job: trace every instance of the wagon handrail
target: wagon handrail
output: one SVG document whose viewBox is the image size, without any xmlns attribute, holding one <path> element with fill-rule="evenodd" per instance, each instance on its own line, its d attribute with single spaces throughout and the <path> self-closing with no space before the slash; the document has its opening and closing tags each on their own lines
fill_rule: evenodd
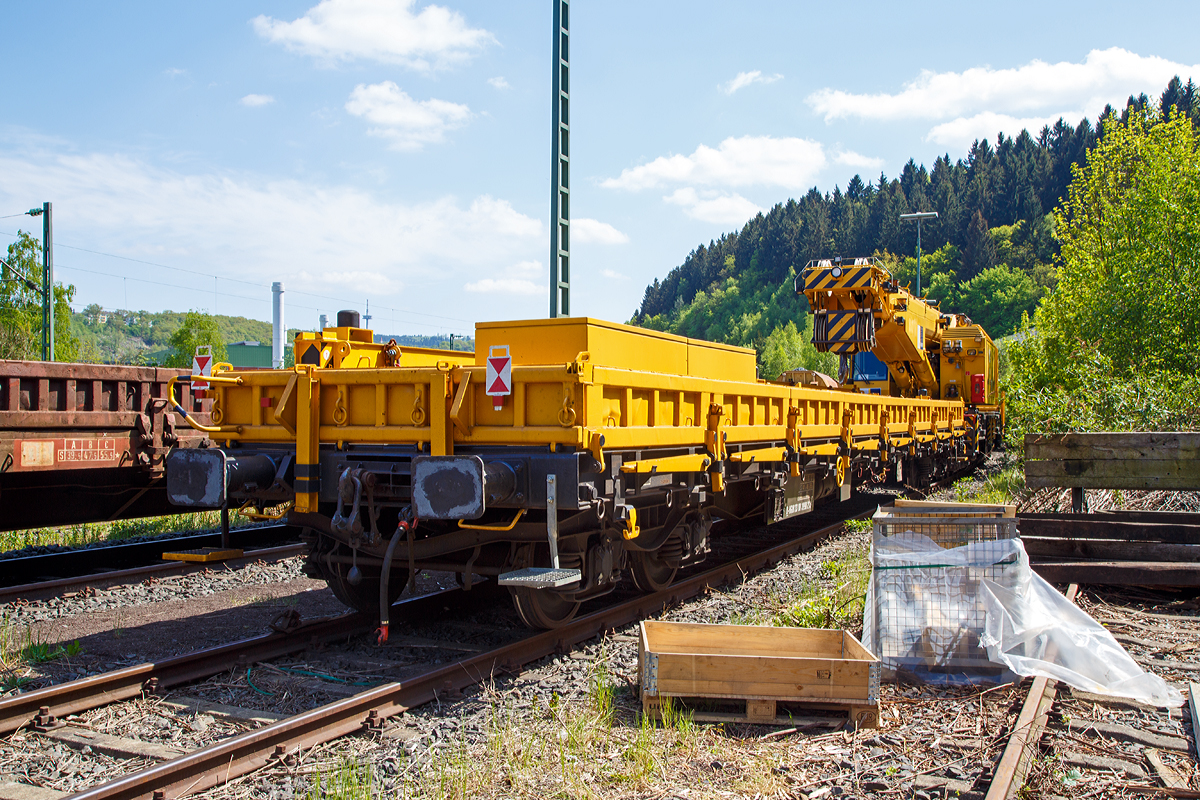
<svg viewBox="0 0 1200 800">
<path fill-rule="evenodd" d="M 189 375 L 172 377 L 168 383 L 167 398 L 173 411 L 181 415 L 192 428 L 205 433 L 242 433 L 242 426 L 206 426 L 196 421 L 175 399 L 175 387 L 178 382 L 185 381 L 190 384 L 195 376 Z M 225 383 L 237 385 L 242 385 L 244 380 L 240 377 L 234 378 L 226 378 L 205 376 L 201 379 L 209 383 Z"/>
</svg>

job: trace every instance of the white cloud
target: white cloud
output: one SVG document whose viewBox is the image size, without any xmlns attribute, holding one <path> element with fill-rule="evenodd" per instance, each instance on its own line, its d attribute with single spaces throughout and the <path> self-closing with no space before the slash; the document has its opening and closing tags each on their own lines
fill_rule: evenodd
<svg viewBox="0 0 1200 800">
<path fill-rule="evenodd" d="M 489 270 L 489 274 L 500 275 L 500 277 L 489 277 L 465 283 L 463 287 L 468 292 L 486 294 L 525 295 L 529 296 L 548 294 L 548 277 L 543 262 L 532 260 L 522 260 L 506 268 L 495 270 Z M 540 280 L 544 275 L 547 280 Z"/>
<path fill-rule="evenodd" d="M 885 162 L 882 158 L 865 156 L 851 151 L 841 151 L 833 156 L 834 163 L 864 169 L 882 169 Z"/>
<path fill-rule="evenodd" d="M 269 41 L 283 45 L 291 50 L 329 62 L 359 58 L 400 65 L 424 72 L 447 67 L 467 60 L 495 38 L 488 31 L 468 26 L 461 14 L 438 5 L 428 5 L 415 12 L 416 0 L 322 0 L 298 19 L 288 22 L 261 15 L 252 20 L 255 31 Z"/>
<path fill-rule="evenodd" d="M 623 244 L 628 243 L 629 237 L 608 223 L 586 218 L 579 218 L 570 220 L 571 236 L 572 242 L 583 243 L 614 244 Z"/>
<path fill-rule="evenodd" d="M 511 276 L 535 277 L 543 273 L 545 269 L 543 262 L 532 260 L 525 260 L 516 263 L 506 271 Z"/>
<path fill-rule="evenodd" d="M 487 83 L 497 89 L 504 90 L 511 88 L 509 84 L 504 77 L 500 76 L 488 78 Z"/>
<path fill-rule="evenodd" d="M 713 190 L 698 191 L 686 186 L 663 198 L 666 202 L 684 207 L 685 214 L 691 217 L 706 222 L 717 224 L 740 224 L 764 210 L 737 193 L 725 193 Z"/>
<path fill-rule="evenodd" d="M 380 296 L 406 285 L 449 280 L 456 286 L 470 275 L 500 271 L 542 246 L 546 230 L 541 220 L 524 215 L 504 200 L 484 195 L 465 203 L 452 196 L 414 204 L 387 202 L 354 187 L 274 179 L 246 172 L 185 173 L 163 169 L 124 155 L 76 153 L 70 146 L 16 145 L 0 140 L 0 207 L 18 206 L 26 196 L 54 196 L 59 235 L 63 243 L 197 270 L 224 278 L 263 283 L 285 279 L 289 289 L 336 295 Z M 142 266 L 146 277 L 171 283 L 195 283 L 196 277 Z M 64 280 L 107 281 L 68 271 L 85 255 L 63 250 Z M 182 292 L 172 308 L 193 302 Z M 104 261 L 106 270 L 118 262 Z"/>
<path fill-rule="evenodd" d="M 376 126 L 368 129 L 369 134 L 391 139 L 394 150 L 417 150 L 426 144 L 442 142 L 446 132 L 461 127 L 473 116 L 468 106 L 437 99 L 416 101 L 390 80 L 377 84 L 368 85 L 362 84 L 355 87 L 345 107 L 350 114 L 364 118 Z"/>
<path fill-rule="evenodd" d="M 275 98 L 271 95 L 253 94 L 249 94 L 241 98 L 240 104 L 250 107 L 258 107 L 270 104 L 275 102 Z"/>
<path fill-rule="evenodd" d="M 816 175 L 828 164 L 823 145 L 812 140 L 763 136 L 744 136 L 725 140 L 715 149 L 701 144 L 691 156 L 676 155 L 660 157 L 649 163 L 623 170 L 620 176 L 602 182 L 603 187 L 633 190 L 653 188 L 672 183 L 731 186 L 766 185 L 800 191 L 812 185 Z"/>
<path fill-rule="evenodd" d="M 164 75 L 168 77 L 173 78 L 186 74 L 187 70 L 180 68 L 168 68 L 163 71 Z"/>
<path fill-rule="evenodd" d="M 466 283 L 463 288 L 468 292 L 477 293 L 500 294 L 535 295 L 546 294 L 548 290 L 548 284 L 544 286 L 525 279 L 513 278 L 502 278 L 496 279 L 486 278 L 478 281 Z"/>
<path fill-rule="evenodd" d="M 602 277 L 612 280 L 625 281 L 630 280 L 629 276 L 617 272 L 611 269 L 601 269 Z"/>
<path fill-rule="evenodd" d="M 925 137 L 926 141 L 934 142 L 940 145 L 967 148 L 975 141 L 981 139 L 994 139 L 998 133 L 1003 132 L 1011 136 L 1022 130 L 1028 130 L 1035 135 L 1046 125 L 1053 125 L 1060 117 L 1070 120 L 1078 120 L 1089 115 L 1082 111 L 1070 111 L 1039 117 L 1024 117 L 1020 118 L 1010 115 L 992 112 L 983 112 L 968 118 L 960 118 L 934 126 Z"/>
<path fill-rule="evenodd" d="M 741 72 L 731 80 L 718 86 L 718 89 L 730 96 L 740 89 L 755 83 L 759 83 L 770 84 L 783 78 L 783 74 L 777 74 L 765 76 L 758 70 L 747 72 Z"/>
<path fill-rule="evenodd" d="M 395 294 L 406 286 L 402 281 L 397 280 L 396 276 L 374 271 L 352 270 L 331 270 L 314 273 L 304 270 L 295 275 L 295 283 L 301 286 L 325 285 L 330 286 L 372 286 L 372 293 L 379 293 L 385 295 Z"/>
<path fill-rule="evenodd" d="M 1120 104 L 1131 94 L 1160 90 L 1173 75 L 1200 75 L 1200 65 L 1185 65 L 1154 56 L 1142 56 L 1117 47 L 1091 51 L 1081 63 L 1063 61 L 1052 64 L 1037 59 L 1017 68 L 995 69 L 987 66 L 972 68 L 960 73 L 924 71 L 897 93 L 856 94 L 827 88 L 809 95 L 807 102 L 828 121 L 851 117 L 879 120 L 918 119 L 948 119 L 980 112 L 1011 113 L 1072 108 L 1095 108 L 1097 113 L 1105 103 Z"/>
</svg>

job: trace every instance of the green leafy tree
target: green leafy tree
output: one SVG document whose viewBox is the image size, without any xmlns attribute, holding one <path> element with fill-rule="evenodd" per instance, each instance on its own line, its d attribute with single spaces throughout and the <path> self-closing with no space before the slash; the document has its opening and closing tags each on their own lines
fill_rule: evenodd
<svg viewBox="0 0 1200 800">
<path fill-rule="evenodd" d="M 8 247 L 0 287 L 0 358 L 30 360 L 41 358 L 42 298 L 41 289 L 43 274 L 41 242 L 23 231 L 18 231 L 18 239 Z M 79 339 L 73 334 L 70 304 L 75 295 L 75 286 L 56 283 L 53 289 L 53 310 L 55 326 L 55 339 L 54 356 L 56 361 L 78 361 L 80 356 Z"/>
<path fill-rule="evenodd" d="M 1062 246 L 1058 287 L 1007 348 L 1010 440 L 1019 445 L 1024 432 L 1077 430 L 1200 429 L 1200 367 L 1195 346 L 1200 327 L 1200 162 L 1196 132 L 1187 117 L 1172 115 L 1164 120 L 1153 111 L 1127 108 L 1124 121 L 1109 114 L 1100 143 L 1088 153 L 1085 166 L 1076 170 L 1066 203 L 1056 214 L 1056 227 Z"/>
<path fill-rule="evenodd" d="M 952 309 L 948 306 L 943 306 L 953 311 L 966 314 L 975 322 L 981 325 L 994 338 L 1007 336 L 1017 331 L 1023 316 L 1033 312 L 1038 296 L 1038 291 L 1032 280 L 1024 273 L 1002 264 L 986 270 L 957 289 Z"/>
<path fill-rule="evenodd" d="M 776 379 L 785 371 L 796 369 L 810 369 L 829 375 L 837 375 L 838 359 L 835 354 L 818 352 L 812 342 L 813 324 L 810 316 L 805 321 L 805 325 L 802 331 L 793 320 L 781 327 L 777 328 L 767 336 L 760 350 L 760 374 L 767 379 Z"/>
<path fill-rule="evenodd" d="M 924 293 L 928 299 L 937 302 L 943 311 L 962 311 L 957 307 L 956 292 L 957 287 L 951 274 L 944 273 L 933 273 L 925 282 Z"/>
<path fill-rule="evenodd" d="M 229 357 L 216 320 L 210 315 L 197 311 L 188 311 L 180 326 L 171 334 L 170 341 L 172 352 L 164 361 L 164 366 L 186 368 L 190 367 L 198 346 L 211 346 L 214 361 L 224 361 Z"/>
<path fill-rule="evenodd" d="M 1122 371 L 1168 370 L 1193 376 L 1200 368 L 1196 345 L 1200 332 L 1200 151 L 1195 130 L 1186 117 L 1174 115 L 1164 121 L 1153 113 L 1131 114 L 1124 124 L 1111 119 L 1099 144 L 1088 155 L 1085 168 L 1077 170 L 1067 201 L 1055 217 L 1062 248 L 1059 286 L 1046 303 L 1037 327 L 1066 342 L 1086 341 L 1103 353 Z"/>
</svg>

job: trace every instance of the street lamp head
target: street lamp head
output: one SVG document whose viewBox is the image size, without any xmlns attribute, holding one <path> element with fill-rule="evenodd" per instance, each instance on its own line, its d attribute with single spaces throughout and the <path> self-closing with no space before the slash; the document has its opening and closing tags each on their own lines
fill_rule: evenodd
<svg viewBox="0 0 1200 800">
<path fill-rule="evenodd" d="M 934 219 L 938 218 L 938 212 L 914 212 L 916 213 L 901 214 L 899 218 L 901 220 L 917 220 Z"/>
</svg>

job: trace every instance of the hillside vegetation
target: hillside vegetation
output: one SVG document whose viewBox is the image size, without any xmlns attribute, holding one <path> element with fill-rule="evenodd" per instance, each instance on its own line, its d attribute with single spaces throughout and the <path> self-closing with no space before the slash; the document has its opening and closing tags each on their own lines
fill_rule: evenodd
<svg viewBox="0 0 1200 800">
<path fill-rule="evenodd" d="M 82 313 L 73 313 L 71 320 L 73 333 L 79 340 L 82 354 L 88 356 L 87 360 L 100 363 L 149 364 L 164 362 L 172 353 L 172 340 L 184 325 L 190 313 L 169 311 L 157 312 L 120 310 L 105 312 L 97 305 L 86 306 Z M 272 336 L 272 327 L 270 323 L 238 316 L 211 315 L 201 314 L 214 322 L 216 334 L 223 344 L 245 341 L 256 341 L 269 344 Z"/>
<path fill-rule="evenodd" d="M 1060 432 L 1072 430 L 1179 430 L 1200 428 L 1200 356 L 1195 348 L 1200 331 L 1200 138 L 1192 121 L 1172 109 L 1165 115 L 1154 112 L 1132 114 L 1125 121 L 1106 124 L 1101 142 L 1089 152 L 1070 187 L 1068 198 L 1055 213 L 1055 228 L 1060 246 L 1058 285 L 1006 349 L 1010 440 L 1017 445 L 1026 432 Z"/>
<path fill-rule="evenodd" d="M 245 341 L 257 341 L 269 346 L 272 339 L 271 323 L 238 316 L 210 315 L 199 312 L 104 311 L 97 305 L 89 305 L 80 313 L 70 313 L 70 329 L 77 344 L 78 357 L 90 362 L 125 364 L 158 364 L 183 367 L 185 356 L 188 366 L 196 345 L 212 344 L 218 357 L 223 359 L 224 345 Z M 376 339 L 383 342 L 394 337 L 401 346 L 450 348 L 447 336 L 377 334 Z M 454 345 L 458 350 L 470 349 L 474 342 L 468 337 L 456 337 Z M 285 342 L 289 345 L 299 329 L 289 328 Z"/>
<path fill-rule="evenodd" d="M 1056 290 L 1061 263 L 1060 208 L 1075 174 L 1111 129 L 1148 116 L 1163 119 L 1174 107 L 1193 124 L 1200 121 L 1200 107 L 1195 86 L 1173 78 L 1156 104 L 1144 95 L 1131 99 L 1122 112 L 1107 106 L 1095 127 L 1087 118 L 1073 126 L 1062 120 L 1033 136 L 1027 130 L 1014 137 L 999 134 L 994 148 L 987 140 L 977 141 L 964 158 L 952 161 L 948 154 L 936 160 L 931 171 L 909 160 L 898 178 L 867 182 L 856 175 L 845 188 L 822 193 L 815 187 L 800 199 L 789 199 L 748 221 L 742 229 L 698 247 L 664 279 L 649 285 L 631 323 L 650 328 L 758 348 L 763 377 L 775 377 L 780 369 L 819 363 L 822 357 L 811 351 L 807 303 L 792 287 L 796 273 L 813 259 L 874 255 L 905 284 L 913 285 L 916 274 L 916 226 L 898 219 L 905 212 L 935 210 L 940 218 L 922 226 L 922 285 L 931 298 L 982 323 L 998 339 L 1018 331 L 1023 315 L 1030 315 Z"/>
</svg>

